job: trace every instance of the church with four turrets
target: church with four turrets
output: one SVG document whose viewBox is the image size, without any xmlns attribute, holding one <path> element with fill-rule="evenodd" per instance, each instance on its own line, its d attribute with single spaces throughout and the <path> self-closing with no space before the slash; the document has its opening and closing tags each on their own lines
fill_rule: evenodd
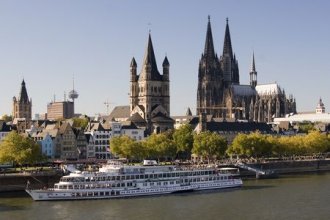
<svg viewBox="0 0 330 220">
<path fill-rule="evenodd" d="M 137 74 L 137 64 L 133 56 L 130 66 L 130 117 L 128 120 L 133 122 L 141 127 L 144 127 L 148 133 L 157 133 L 172 129 L 174 123 L 170 117 L 170 91 L 169 72 L 170 64 L 166 55 L 162 64 L 163 70 L 163 74 L 160 74 L 158 70 L 150 33 L 149 33 L 147 46 L 146 48 L 141 70 L 140 74 Z"/>
</svg>

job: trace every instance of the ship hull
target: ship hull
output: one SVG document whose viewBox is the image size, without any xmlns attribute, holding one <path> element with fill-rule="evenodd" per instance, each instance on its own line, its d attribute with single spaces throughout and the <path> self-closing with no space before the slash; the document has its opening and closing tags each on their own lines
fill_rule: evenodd
<svg viewBox="0 0 330 220">
<path fill-rule="evenodd" d="M 182 186 L 166 187 L 157 188 L 137 189 L 131 188 L 133 189 L 113 190 L 105 189 L 83 190 L 62 190 L 44 189 L 38 190 L 26 189 L 26 192 L 36 201 L 43 201 L 66 200 L 84 200 L 107 199 L 118 198 L 131 197 L 146 196 L 168 194 L 172 193 L 185 192 L 208 190 L 221 189 L 238 187 L 242 186 L 242 181 L 239 179 L 233 179 L 235 180 L 210 183 L 196 184 Z"/>
</svg>

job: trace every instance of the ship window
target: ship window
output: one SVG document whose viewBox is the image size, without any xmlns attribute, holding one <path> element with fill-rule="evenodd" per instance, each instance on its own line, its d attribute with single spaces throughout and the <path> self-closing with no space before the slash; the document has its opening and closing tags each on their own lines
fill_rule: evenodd
<svg viewBox="0 0 330 220">
<path fill-rule="evenodd" d="M 144 179 L 144 175 L 140 175 L 140 179 Z"/>
<path fill-rule="evenodd" d="M 143 183 L 143 186 L 147 186 L 147 183 Z"/>
<path fill-rule="evenodd" d="M 108 196 L 109 196 L 109 192 L 105 192 L 105 195 Z"/>
<path fill-rule="evenodd" d="M 173 185 L 174 183 L 174 181 L 170 181 L 170 184 Z"/>
<path fill-rule="evenodd" d="M 164 185 L 168 185 L 168 182 L 164 182 Z"/>
<path fill-rule="evenodd" d="M 125 187 L 125 183 L 121 183 L 121 187 Z"/>
<path fill-rule="evenodd" d="M 154 185 L 153 181 L 151 184 L 150 182 L 150 186 L 154 186 Z"/>
<path fill-rule="evenodd" d="M 161 182 L 157 182 L 157 185 L 160 186 L 161 184 Z"/>
</svg>

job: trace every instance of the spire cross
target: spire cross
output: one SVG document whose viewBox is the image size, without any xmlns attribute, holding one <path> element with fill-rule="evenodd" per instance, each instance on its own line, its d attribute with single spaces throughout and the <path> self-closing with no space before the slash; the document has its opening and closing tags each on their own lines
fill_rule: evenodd
<svg viewBox="0 0 330 220">
<path fill-rule="evenodd" d="M 104 103 L 105 107 L 106 105 L 107 112 L 107 116 L 109 113 L 109 108 L 112 103 L 113 105 L 113 103 L 108 101 L 107 99 Z"/>
<path fill-rule="evenodd" d="M 107 113 L 106 111 L 107 115 L 109 112 L 109 108 L 110 104 L 108 100 L 104 102 L 104 104 L 106 107 L 107 109 Z"/>
</svg>

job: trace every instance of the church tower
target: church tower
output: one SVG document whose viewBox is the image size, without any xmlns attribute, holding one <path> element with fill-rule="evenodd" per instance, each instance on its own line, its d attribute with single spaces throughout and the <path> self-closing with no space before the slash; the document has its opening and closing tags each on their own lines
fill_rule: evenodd
<svg viewBox="0 0 330 220">
<path fill-rule="evenodd" d="M 196 112 L 198 116 L 203 113 L 212 115 L 216 117 L 221 117 L 221 110 L 219 107 L 223 100 L 223 75 L 221 71 L 219 59 L 215 53 L 214 48 L 211 26 L 210 19 L 209 15 L 208 21 L 204 53 L 203 53 L 199 62 L 198 82 L 197 99 L 197 110 Z"/>
<path fill-rule="evenodd" d="M 316 108 L 316 114 L 324 114 L 325 112 L 325 106 L 321 98 L 320 98 Z"/>
<path fill-rule="evenodd" d="M 235 54 L 233 52 L 229 27 L 228 21 L 228 17 L 226 20 L 226 25 L 224 42 L 223 51 L 222 57 L 220 59 L 221 67 L 224 77 L 224 83 L 226 88 L 233 84 L 239 84 L 239 75 L 238 62 L 237 62 Z"/>
<path fill-rule="evenodd" d="M 170 113 L 170 99 L 169 72 L 170 64 L 166 55 L 163 62 L 163 74 L 161 75 L 158 70 L 151 37 L 149 33 L 148 41 L 142 65 L 141 73 L 137 76 L 137 65 L 135 60 L 133 57 L 130 66 L 130 115 L 138 114 L 142 118 L 146 121 L 148 128 L 151 129 L 152 119 L 160 114 L 164 117 L 169 117 Z"/>
<path fill-rule="evenodd" d="M 257 73 L 255 65 L 255 61 L 254 54 L 253 52 L 252 65 L 251 64 L 250 78 L 250 85 L 254 88 L 256 87 L 257 83 Z"/>
<path fill-rule="evenodd" d="M 18 98 L 14 97 L 13 98 L 13 118 L 25 118 L 27 121 L 32 119 L 32 99 L 29 100 L 28 96 L 24 79 L 23 80 L 21 84 L 21 89 Z"/>
</svg>

